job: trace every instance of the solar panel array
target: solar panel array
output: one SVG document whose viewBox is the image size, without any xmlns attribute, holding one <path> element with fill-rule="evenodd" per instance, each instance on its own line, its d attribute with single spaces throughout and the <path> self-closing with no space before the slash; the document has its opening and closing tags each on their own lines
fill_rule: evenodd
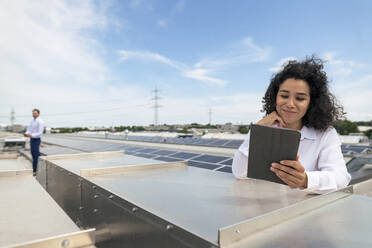
<svg viewBox="0 0 372 248">
<path fill-rule="evenodd" d="M 362 154 L 372 153 L 372 146 L 368 146 L 350 145 L 341 145 L 341 148 L 343 155 L 350 155 L 363 153 Z"/>
<path fill-rule="evenodd" d="M 221 156 L 198 153 L 185 152 L 173 150 L 168 150 L 151 148 L 136 146 L 130 146 L 116 143 L 102 142 L 90 140 L 80 140 L 65 136 L 63 137 L 58 137 L 44 136 L 43 141 L 58 146 L 45 146 L 40 149 L 42 154 L 49 155 L 85 152 L 95 152 L 110 151 L 125 150 L 126 154 L 168 162 L 182 161 L 187 160 L 189 165 L 190 166 L 219 171 L 231 173 L 232 158 L 227 156 Z M 59 146 L 63 147 L 58 148 Z"/>
<path fill-rule="evenodd" d="M 82 152 L 93 152 L 110 151 L 125 150 L 126 154 L 168 162 L 182 161 L 187 160 L 189 165 L 201 168 L 213 170 L 230 173 L 232 172 L 231 165 L 232 167 L 232 157 L 212 155 L 200 153 L 195 153 L 172 150 L 150 148 L 139 146 L 126 145 L 117 143 L 103 142 L 92 140 L 85 140 L 75 139 L 70 136 L 44 136 L 43 141 L 56 145 L 57 146 L 50 145 L 41 148 L 41 152 L 46 155 L 63 154 L 68 154 Z M 341 145 L 343 155 L 350 155 L 367 153 L 372 152 L 372 146 Z"/>
<path fill-rule="evenodd" d="M 159 143 L 174 144 L 194 145 L 205 146 L 222 147 L 231 148 L 238 148 L 244 140 L 216 139 L 205 139 L 198 137 L 173 138 L 154 137 L 136 136 L 131 136 L 115 135 L 108 133 L 107 135 L 101 134 L 79 133 L 74 134 L 70 134 L 69 136 L 75 136 L 84 137 L 109 139 L 122 140 L 134 141 L 147 142 Z"/>
</svg>

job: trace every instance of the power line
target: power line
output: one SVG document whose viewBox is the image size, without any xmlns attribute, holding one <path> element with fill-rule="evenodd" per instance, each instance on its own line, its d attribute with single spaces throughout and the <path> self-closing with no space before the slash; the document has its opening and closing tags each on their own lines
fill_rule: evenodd
<svg viewBox="0 0 372 248">
<path fill-rule="evenodd" d="M 151 91 L 154 93 L 154 97 L 151 99 L 154 101 L 154 105 L 151 107 L 154 108 L 154 125 L 157 126 L 158 124 L 158 109 L 163 106 L 158 104 L 158 100 L 159 100 L 162 98 L 158 96 L 159 91 L 157 87 L 158 86 L 155 86 L 155 90 Z"/>
<path fill-rule="evenodd" d="M 119 107 L 107 109 L 101 109 L 89 111 L 71 112 L 60 113 L 50 114 L 43 114 L 43 117 L 58 116 L 64 116 L 80 114 L 86 114 L 104 112 L 113 111 L 125 109 L 130 109 L 136 107 L 148 107 L 148 104 L 141 104 L 139 105 L 131 105 L 123 107 Z M 18 118 L 30 117 L 30 115 L 19 115 Z M 0 116 L 0 118 L 8 118 L 8 116 Z"/>
<path fill-rule="evenodd" d="M 12 108 L 11 113 L 10 122 L 11 120 L 11 126 L 13 126 L 15 122 L 15 113 L 14 108 Z"/>
<path fill-rule="evenodd" d="M 68 105 L 75 104 L 73 105 L 81 104 L 85 104 L 102 103 L 115 102 L 119 102 L 123 103 L 123 98 L 115 98 L 113 99 L 100 99 L 88 101 L 81 101 L 73 102 L 75 101 L 59 102 L 53 102 L 47 101 L 49 102 L 38 103 L 38 105 L 43 104 L 49 104 L 47 105 L 56 104 L 63 104 L 65 105 L 70 104 Z M 0 106 L 23 106 L 21 107 L 28 106 L 26 107 L 30 106 L 30 103 L 6 103 L 4 104 L 0 104 Z"/>
<path fill-rule="evenodd" d="M 213 109 L 209 108 L 209 125 L 211 125 L 212 119 L 212 110 Z"/>
</svg>

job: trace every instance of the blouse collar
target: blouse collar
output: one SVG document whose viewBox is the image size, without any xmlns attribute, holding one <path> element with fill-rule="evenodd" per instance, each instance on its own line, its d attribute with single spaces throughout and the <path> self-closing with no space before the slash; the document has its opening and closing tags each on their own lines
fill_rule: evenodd
<svg viewBox="0 0 372 248">
<path fill-rule="evenodd" d="M 314 140 L 316 139 L 316 130 L 313 128 L 308 127 L 304 125 L 301 130 L 300 133 L 301 131 L 301 140 L 306 139 L 304 138 Z"/>
</svg>

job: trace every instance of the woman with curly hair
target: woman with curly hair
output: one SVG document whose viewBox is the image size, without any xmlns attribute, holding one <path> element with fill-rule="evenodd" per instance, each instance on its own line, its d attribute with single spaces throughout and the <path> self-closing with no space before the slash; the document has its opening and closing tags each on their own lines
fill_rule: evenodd
<svg viewBox="0 0 372 248">
<path fill-rule="evenodd" d="M 332 124 L 344 115 L 343 108 L 337 104 L 335 97 L 329 92 L 327 75 L 323 70 L 323 61 L 313 56 L 301 62 L 293 60 L 288 62 L 280 72 L 274 75 L 263 99 L 263 111 L 267 115 L 256 124 L 288 128 L 301 131 L 301 136 L 297 159 L 296 161 L 273 161 L 270 170 L 284 182 L 292 188 L 306 189 L 314 193 L 324 193 L 336 190 L 347 186 L 351 178 L 347 171 L 341 150 L 341 143 L 337 133 Z M 234 176 L 241 179 L 247 178 L 249 139 L 249 132 L 247 138 L 235 153 L 232 168 Z"/>
</svg>

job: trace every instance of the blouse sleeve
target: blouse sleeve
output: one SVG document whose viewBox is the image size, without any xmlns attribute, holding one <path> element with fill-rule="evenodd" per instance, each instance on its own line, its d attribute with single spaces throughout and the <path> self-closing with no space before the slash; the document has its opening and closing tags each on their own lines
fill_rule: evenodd
<svg viewBox="0 0 372 248">
<path fill-rule="evenodd" d="M 306 171 L 308 179 L 308 186 L 306 190 L 311 192 L 320 194 L 325 193 L 342 188 L 346 187 L 350 181 L 351 177 L 347 170 L 343 156 L 341 150 L 341 143 L 338 135 L 335 129 L 333 128 L 326 132 L 321 143 L 321 150 L 319 154 L 318 161 L 318 171 Z"/>
<path fill-rule="evenodd" d="M 250 141 L 250 133 L 249 131 L 246 137 L 246 138 L 237 151 L 235 152 L 232 165 L 232 171 L 234 176 L 239 179 L 247 179 L 248 161 L 249 139 Z"/>
</svg>

